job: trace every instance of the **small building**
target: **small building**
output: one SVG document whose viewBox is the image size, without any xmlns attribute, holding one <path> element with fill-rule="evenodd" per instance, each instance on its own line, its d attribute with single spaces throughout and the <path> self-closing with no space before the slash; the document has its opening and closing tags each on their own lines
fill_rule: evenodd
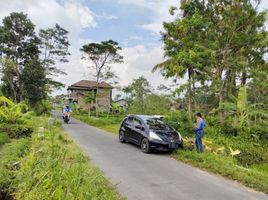
<svg viewBox="0 0 268 200">
<path fill-rule="evenodd" d="M 125 110 L 126 109 L 128 105 L 128 101 L 125 99 L 117 99 L 119 100 L 115 100 L 114 103 L 115 103 L 119 106 L 120 106 L 121 109 Z"/>
<path fill-rule="evenodd" d="M 68 96 L 69 100 L 73 102 L 75 102 L 82 108 L 86 110 L 94 108 L 94 104 L 89 104 L 85 102 L 84 97 L 85 93 L 88 92 L 92 92 L 96 97 L 97 89 L 97 82 L 95 81 L 86 80 L 82 80 L 73 84 L 67 88 Z M 100 82 L 98 86 L 99 89 L 98 102 L 99 107 L 105 109 L 105 111 L 109 112 L 110 110 L 111 105 L 112 101 L 112 91 L 113 87 L 109 84 L 105 82 Z"/>
</svg>

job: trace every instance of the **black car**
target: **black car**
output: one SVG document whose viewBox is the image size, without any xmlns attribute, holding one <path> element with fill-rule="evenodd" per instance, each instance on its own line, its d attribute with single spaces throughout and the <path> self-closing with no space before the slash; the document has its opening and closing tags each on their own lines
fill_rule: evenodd
<svg viewBox="0 0 268 200">
<path fill-rule="evenodd" d="M 181 135 L 173 128 L 160 118 L 159 117 L 142 115 L 128 115 L 123 121 L 119 130 L 119 141 L 122 143 L 126 142 L 130 142 L 140 146 L 142 151 L 146 153 L 150 152 L 151 150 L 172 151 L 182 146 L 183 142 Z"/>
</svg>

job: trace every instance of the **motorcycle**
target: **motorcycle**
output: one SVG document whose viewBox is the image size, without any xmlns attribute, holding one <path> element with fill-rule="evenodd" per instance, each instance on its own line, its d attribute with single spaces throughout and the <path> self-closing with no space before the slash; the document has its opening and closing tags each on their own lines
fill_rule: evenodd
<svg viewBox="0 0 268 200">
<path fill-rule="evenodd" d="M 63 115 L 63 119 L 66 124 L 68 124 L 70 120 L 70 115 L 66 113 Z"/>
</svg>

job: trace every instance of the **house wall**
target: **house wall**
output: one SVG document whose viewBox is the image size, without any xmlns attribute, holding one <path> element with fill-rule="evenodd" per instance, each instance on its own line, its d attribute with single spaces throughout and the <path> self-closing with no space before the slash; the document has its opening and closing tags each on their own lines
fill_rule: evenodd
<svg viewBox="0 0 268 200">
<path fill-rule="evenodd" d="M 106 89 L 100 88 L 99 91 L 99 96 L 98 100 L 99 106 L 100 107 L 104 108 L 106 112 L 109 112 L 110 110 L 111 102 L 112 90 L 110 89 Z M 78 101 L 78 105 L 82 108 L 86 110 L 90 109 L 89 108 L 89 106 L 84 100 L 84 96 L 85 92 L 89 92 L 90 91 L 92 92 L 92 90 L 86 90 L 73 89 L 69 91 L 69 98 L 73 100 L 74 101 Z M 94 91 L 95 93 L 97 92 L 95 91 Z"/>
<path fill-rule="evenodd" d="M 111 111 L 110 110 L 111 102 L 111 90 L 109 89 L 101 89 L 103 88 L 99 89 L 98 102 L 100 107 L 103 107 L 106 111 L 107 112 Z"/>
</svg>

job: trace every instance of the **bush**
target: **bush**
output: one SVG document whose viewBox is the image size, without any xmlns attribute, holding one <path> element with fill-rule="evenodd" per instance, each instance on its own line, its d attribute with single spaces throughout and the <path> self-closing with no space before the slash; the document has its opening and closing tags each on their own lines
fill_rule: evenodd
<svg viewBox="0 0 268 200">
<path fill-rule="evenodd" d="M 24 154 L 27 149 L 27 148 L 29 141 L 28 139 L 23 138 L 18 140 L 14 140 L 9 143 L 5 144 L 2 148 L 0 154 L 1 159 L 0 162 L 0 173 L 1 171 L 0 180 L 0 199 L 9 199 L 10 195 L 14 190 L 14 188 L 11 188 L 12 181 L 14 180 L 16 170 L 19 168 L 19 161 L 20 159 Z"/>
<path fill-rule="evenodd" d="M 178 112 L 171 112 L 166 115 L 165 114 L 164 120 L 174 128 L 180 132 L 183 136 L 188 135 L 194 135 L 194 128 L 192 123 L 190 121 L 189 123 L 188 115 L 186 111 L 182 111 Z"/>
<path fill-rule="evenodd" d="M 261 145 L 257 142 L 254 142 L 252 139 L 248 138 L 237 138 L 235 141 L 233 138 L 233 141 L 231 145 L 233 149 L 238 149 L 242 152 L 236 156 L 235 157 L 240 165 L 248 167 L 249 166 L 256 164 L 266 163 L 268 162 L 268 158 L 267 147 Z"/>
<path fill-rule="evenodd" d="M 50 114 L 51 111 L 53 107 L 52 107 L 51 103 L 47 100 L 43 100 L 39 102 L 34 106 L 34 110 L 35 112 L 38 116 L 44 114 Z"/>
<path fill-rule="evenodd" d="M 29 116 L 28 107 L 25 103 L 14 104 L 14 103 L 5 97 L 4 96 L 0 96 L 0 111 L 1 109 L 0 116 L 0 123 L 20 124 L 24 124 L 27 120 Z"/>
<path fill-rule="evenodd" d="M 231 125 L 227 123 L 222 126 L 221 127 L 221 132 L 223 135 L 230 136 L 236 136 L 238 135 L 238 131 L 237 128 L 236 128 Z"/>
<path fill-rule="evenodd" d="M 0 146 L 6 143 L 7 141 L 8 143 L 8 135 L 5 133 L 0 132 Z"/>
<path fill-rule="evenodd" d="M 168 97 L 163 96 L 154 94 L 149 94 L 151 95 L 147 95 L 141 102 L 141 99 L 134 99 L 131 103 L 129 107 L 129 112 L 134 114 L 138 114 L 157 115 L 162 115 L 168 113 L 170 109 L 170 105 L 171 103 Z"/>
<path fill-rule="evenodd" d="M 0 124 L 0 132 L 2 132 L 6 133 L 9 137 L 10 138 L 17 139 L 21 137 L 29 137 L 31 136 L 33 132 L 33 128 L 27 125 L 15 124 Z"/>
<path fill-rule="evenodd" d="M 266 126 L 255 126 L 251 128 L 250 131 L 250 135 L 252 136 L 256 136 L 262 141 L 268 141 L 268 127 Z"/>
</svg>

